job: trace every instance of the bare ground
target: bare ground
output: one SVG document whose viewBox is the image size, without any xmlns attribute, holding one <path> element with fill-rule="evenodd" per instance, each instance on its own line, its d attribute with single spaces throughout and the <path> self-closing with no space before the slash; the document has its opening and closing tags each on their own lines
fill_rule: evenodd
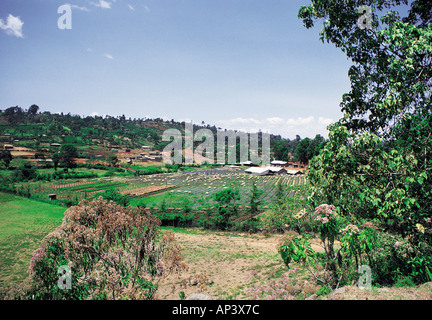
<svg viewBox="0 0 432 320">
<path fill-rule="evenodd" d="M 195 230 L 179 230 L 175 232 L 176 239 L 183 249 L 183 256 L 189 270 L 178 275 L 172 275 L 160 282 L 158 293 L 160 299 L 179 300 L 179 292 L 184 292 L 186 297 L 193 293 L 203 293 L 220 300 L 234 299 L 238 300 L 251 299 L 247 289 L 251 286 L 268 283 L 269 275 L 281 276 L 288 273 L 287 269 L 278 253 L 277 248 L 284 236 L 279 234 L 273 235 L 251 235 L 243 233 L 214 232 Z M 369 290 L 362 290 L 355 286 L 347 286 L 319 299 L 338 300 L 342 299 L 355 300 L 393 300 L 397 299 L 414 300 L 432 300 L 432 282 L 412 288 L 373 288 Z M 306 271 L 293 273 L 291 277 L 300 277 L 307 283 L 311 279 Z M 312 291 L 307 294 L 295 298 L 305 299 L 308 295 L 309 299 L 316 299 Z M 318 242 L 312 244 L 313 249 L 318 251 L 322 250 Z"/>
</svg>

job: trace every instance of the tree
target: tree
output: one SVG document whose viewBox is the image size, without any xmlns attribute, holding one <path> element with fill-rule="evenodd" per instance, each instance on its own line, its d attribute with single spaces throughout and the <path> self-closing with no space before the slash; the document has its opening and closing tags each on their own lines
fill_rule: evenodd
<svg viewBox="0 0 432 320">
<path fill-rule="evenodd" d="M 39 106 L 38 106 L 34 104 L 30 106 L 28 110 L 28 113 L 32 115 L 36 115 L 39 110 Z"/>
<path fill-rule="evenodd" d="M 329 127 L 329 141 L 320 154 L 311 161 L 307 177 L 312 187 L 310 201 L 316 206 L 322 203 L 334 204 L 343 216 L 354 219 L 375 218 L 383 230 L 391 230 L 407 241 L 409 248 L 406 272 L 418 282 L 432 281 L 432 238 L 430 234 L 430 224 L 432 185 L 432 105 L 431 101 L 432 71 L 432 34 L 430 1 L 413 1 L 407 17 L 401 19 L 397 11 L 388 11 L 379 18 L 382 10 L 401 4 L 407 5 L 408 1 L 375 0 L 363 1 L 333 1 L 313 0 L 311 5 L 300 9 L 299 16 L 307 28 L 311 28 L 316 20 L 324 19 L 321 39 L 334 44 L 344 52 L 353 63 L 349 71 L 351 91 L 343 95 L 341 106 L 344 117 Z M 361 29 L 356 26 L 359 5 L 370 5 L 373 12 L 381 12 L 372 16 L 372 29 Z"/>
<path fill-rule="evenodd" d="M 78 156 L 78 152 L 75 146 L 70 144 L 66 144 L 61 147 L 59 156 L 60 160 L 60 165 L 68 170 L 68 169 L 75 168 L 76 166 L 75 158 L 79 157 Z"/>
<path fill-rule="evenodd" d="M 27 181 L 36 178 L 37 174 L 37 168 L 33 165 L 27 162 L 26 162 L 21 165 L 15 170 L 14 171 L 12 177 L 17 181 Z"/>
<path fill-rule="evenodd" d="M 234 190 L 230 188 L 218 192 L 214 195 L 214 199 L 218 204 L 218 218 L 216 223 L 219 227 L 223 229 L 227 229 L 230 224 L 229 219 L 233 216 L 237 214 L 237 206 L 235 202 L 240 199 L 239 194 L 239 190 L 237 189 Z"/>
<path fill-rule="evenodd" d="M 117 157 L 118 156 L 113 155 L 115 156 L 111 156 L 108 158 L 108 162 L 113 166 L 116 166 L 117 165 L 119 161 Z"/>
<path fill-rule="evenodd" d="M 301 140 L 297 147 L 295 151 L 295 155 L 294 156 L 296 160 L 301 162 L 303 163 L 307 163 L 309 159 L 308 149 L 309 149 L 310 140 L 309 138 L 305 138 Z"/>
<path fill-rule="evenodd" d="M 9 150 L 0 150 L 0 161 L 2 161 L 5 167 L 8 168 L 10 163 L 12 159 L 12 156 Z"/>
<path fill-rule="evenodd" d="M 258 189 L 257 184 L 256 186 L 256 182 L 254 179 L 252 186 L 252 190 L 249 204 L 250 208 L 250 218 L 252 219 L 254 215 L 256 215 L 258 212 L 259 206 L 262 202 L 262 198 L 261 200 L 260 198 L 263 193 L 263 190 Z"/>
<path fill-rule="evenodd" d="M 52 155 L 52 159 L 55 171 L 56 171 L 60 161 L 60 154 L 57 152 Z"/>
</svg>

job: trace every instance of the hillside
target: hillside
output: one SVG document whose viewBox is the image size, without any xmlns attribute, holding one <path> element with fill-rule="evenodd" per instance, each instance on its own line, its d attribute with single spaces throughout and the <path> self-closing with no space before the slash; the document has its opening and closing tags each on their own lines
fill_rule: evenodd
<svg viewBox="0 0 432 320">
<path fill-rule="evenodd" d="M 123 116 L 93 116 L 82 117 L 78 115 L 52 113 L 48 111 L 38 112 L 39 106 L 33 105 L 27 110 L 17 106 L 8 108 L 0 112 L 0 143 L 3 149 L 5 144 L 13 144 L 14 148 L 22 148 L 30 154 L 20 155 L 29 159 L 36 159 L 51 158 L 52 154 L 56 152 L 62 144 L 72 144 L 78 149 L 78 158 L 87 159 L 103 159 L 117 155 L 119 150 L 134 149 L 139 151 L 132 156 L 139 156 L 139 152 L 144 145 L 147 150 L 162 151 L 169 142 L 161 140 L 165 130 L 170 129 L 180 130 L 184 138 L 185 130 L 185 123 L 172 120 L 167 122 L 160 118 L 127 118 Z M 297 161 L 306 162 L 319 152 L 326 140 L 318 134 L 313 140 L 306 137 L 302 140 L 298 134 L 294 140 L 284 138 L 279 135 L 270 134 L 271 158 L 287 161 Z M 212 132 L 216 141 L 217 132 L 225 129 L 208 124 L 202 125 L 193 124 L 193 132 L 202 129 L 207 129 Z M 241 141 L 237 140 L 237 158 L 239 158 L 240 146 Z M 194 141 L 194 148 L 199 145 L 203 141 Z M 215 142 L 215 154 L 217 150 Z"/>
</svg>

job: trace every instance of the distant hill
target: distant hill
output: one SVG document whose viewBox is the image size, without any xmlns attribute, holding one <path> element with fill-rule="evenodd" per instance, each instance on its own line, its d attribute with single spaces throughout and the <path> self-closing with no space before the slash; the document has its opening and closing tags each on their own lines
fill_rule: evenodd
<svg viewBox="0 0 432 320">
<path fill-rule="evenodd" d="M 162 141 L 163 132 L 168 129 L 178 129 L 184 136 L 185 123 L 172 120 L 167 122 L 160 118 L 137 118 L 131 119 L 124 116 L 88 116 L 84 117 L 67 113 L 52 113 L 48 111 L 40 112 L 38 105 L 33 105 L 27 109 L 23 109 L 18 106 L 0 110 L 0 142 L 2 146 L 13 143 L 14 147 L 22 147 L 31 149 L 37 153 L 49 157 L 58 150 L 58 146 L 64 144 L 73 144 L 78 150 L 78 156 L 82 158 L 93 158 L 110 156 L 115 154 L 114 149 L 136 149 L 147 146 L 154 150 L 162 151 L 169 142 Z M 270 135 L 270 142 L 272 153 L 272 157 L 281 160 L 293 160 L 293 156 L 301 140 L 299 136 L 294 140 L 284 139 L 279 135 Z M 213 125 L 194 125 L 194 131 L 204 128 L 211 130 L 216 137 L 217 132 L 223 130 Z M 202 142 L 196 142 L 197 146 Z"/>
</svg>

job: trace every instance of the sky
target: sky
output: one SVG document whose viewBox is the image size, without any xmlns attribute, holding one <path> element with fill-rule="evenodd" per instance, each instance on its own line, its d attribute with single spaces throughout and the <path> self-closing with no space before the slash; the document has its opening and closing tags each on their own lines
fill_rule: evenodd
<svg viewBox="0 0 432 320">
<path fill-rule="evenodd" d="M 0 0 L 0 110 L 17 105 L 25 109 L 35 103 L 44 111 L 89 115 L 124 115 L 128 118 L 163 118 L 168 120 L 202 122 L 224 128 L 255 132 L 259 130 L 292 139 L 297 136 L 314 138 L 317 133 L 327 137 L 327 126 L 342 117 L 339 105 L 343 94 L 349 91 L 348 70 L 351 64 L 340 50 L 319 40 L 320 23 L 314 29 L 306 29 L 297 15 L 300 7 L 309 4 L 308 0 L 56 0 Z M 64 12 L 58 8 L 66 3 L 71 9 L 71 19 L 65 20 Z M 59 28 L 67 22 L 71 22 L 70 28 Z"/>
</svg>

